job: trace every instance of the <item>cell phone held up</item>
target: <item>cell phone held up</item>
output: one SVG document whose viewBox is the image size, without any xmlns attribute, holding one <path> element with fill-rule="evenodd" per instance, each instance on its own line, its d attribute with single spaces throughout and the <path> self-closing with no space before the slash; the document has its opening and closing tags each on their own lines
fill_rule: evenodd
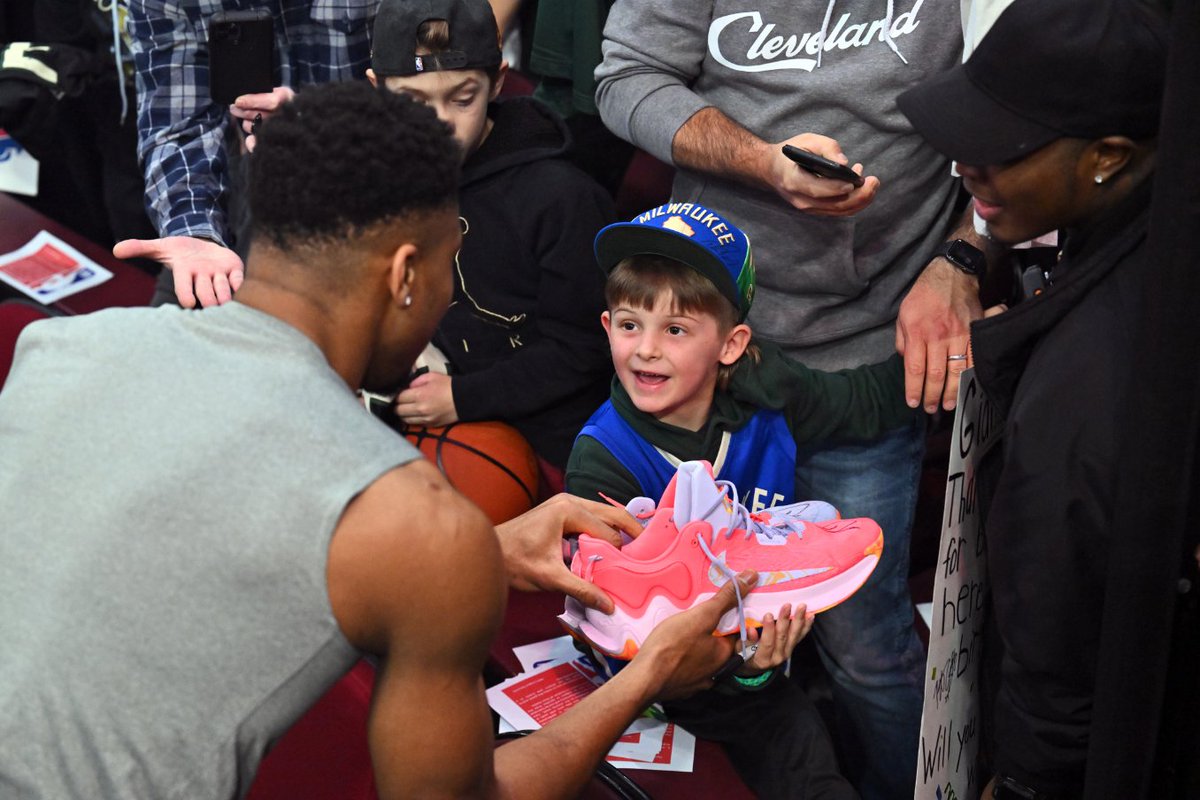
<svg viewBox="0 0 1200 800">
<path fill-rule="evenodd" d="M 784 155 L 804 169 L 820 177 L 829 178 L 848 182 L 857 187 L 863 186 L 864 178 L 848 166 L 827 159 L 804 149 L 785 144 L 782 148 Z"/>
<path fill-rule="evenodd" d="M 274 87 L 274 41 L 272 16 L 268 9 L 249 11 L 220 11 L 210 16 L 208 28 L 209 85 L 211 100 L 222 105 L 231 105 L 240 95 L 271 92 Z"/>
</svg>

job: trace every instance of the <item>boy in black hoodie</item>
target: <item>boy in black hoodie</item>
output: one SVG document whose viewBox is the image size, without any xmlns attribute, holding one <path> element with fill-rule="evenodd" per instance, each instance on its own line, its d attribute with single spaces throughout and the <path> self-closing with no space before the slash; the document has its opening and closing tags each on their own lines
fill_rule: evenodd
<svg viewBox="0 0 1200 800">
<path fill-rule="evenodd" d="M 593 322 L 604 309 L 604 274 L 595 266 L 590 243 L 600 228 L 614 220 L 611 200 L 601 187 L 564 159 L 569 141 L 564 124 L 550 110 L 525 97 L 496 102 L 508 66 L 502 61 L 495 19 L 487 0 L 383 0 L 376 17 L 370 79 L 374 85 L 409 95 L 432 106 L 464 149 L 459 205 L 464 237 L 456 262 L 455 297 L 433 340 L 451 365 L 451 377 L 430 372 L 419 376 L 396 398 L 395 411 L 406 423 L 441 426 L 455 421 L 502 420 L 520 430 L 559 483 L 574 437 L 590 414 L 607 398 L 611 367 L 605 337 Z"/>
</svg>

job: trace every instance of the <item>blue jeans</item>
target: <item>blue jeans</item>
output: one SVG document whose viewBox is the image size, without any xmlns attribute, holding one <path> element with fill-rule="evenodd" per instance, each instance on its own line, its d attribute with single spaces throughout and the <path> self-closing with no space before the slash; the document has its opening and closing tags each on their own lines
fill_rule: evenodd
<svg viewBox="0 0 1200 800">
<path fill-rule="evenodd" d="M 806 449 L 797 454 L 797 499 L 821 499 L 833 503 L 845 518 L 870 517 L 881 525 L 885 539 L 881 561 L 863 587 L 851 599 L 817 616 L 813 633 L 819 654 L 831 677 L 837 721 L 836 737 L 844 766 L 864 800 L 909 800 L 913 796 L 923 698 L 925 651 L 913 627 L 914 609 L 908 585 L 910 539 L 925 441 L 925 420 L 923 414 L 909 427 L 894 431 L 871 443 Z"/>
</svg>

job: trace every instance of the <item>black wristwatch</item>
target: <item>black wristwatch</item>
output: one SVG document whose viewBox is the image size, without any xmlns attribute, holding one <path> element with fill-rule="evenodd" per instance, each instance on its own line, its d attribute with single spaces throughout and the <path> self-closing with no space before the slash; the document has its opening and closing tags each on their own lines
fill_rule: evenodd
<svg viewBox="0 0 1200 800">
<path fill-rule="evenodd" d="M 958 269 L 967 274 L 975 276 L 982 282 L 987 273 L 987 263 L 985 255 L 980 249 L 961 239 L 957 239 L 941 244 L 934 256 L 943 257 Z"/>
</svg>

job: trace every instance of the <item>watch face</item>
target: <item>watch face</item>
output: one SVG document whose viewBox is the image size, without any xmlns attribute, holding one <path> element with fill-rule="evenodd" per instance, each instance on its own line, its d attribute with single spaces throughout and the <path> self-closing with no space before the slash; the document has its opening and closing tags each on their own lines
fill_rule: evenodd
<svg viewBox="0 0 1200 800">
<path fill-rule="evenodd" d="M 983 252 L 963 240 L 959 239 L 948 243 L 944 247 L 944 253 L 945 257 L 965 272 L 974 275 L 982 275 L 986 269 L 986 262 Z"/>
</svg>

